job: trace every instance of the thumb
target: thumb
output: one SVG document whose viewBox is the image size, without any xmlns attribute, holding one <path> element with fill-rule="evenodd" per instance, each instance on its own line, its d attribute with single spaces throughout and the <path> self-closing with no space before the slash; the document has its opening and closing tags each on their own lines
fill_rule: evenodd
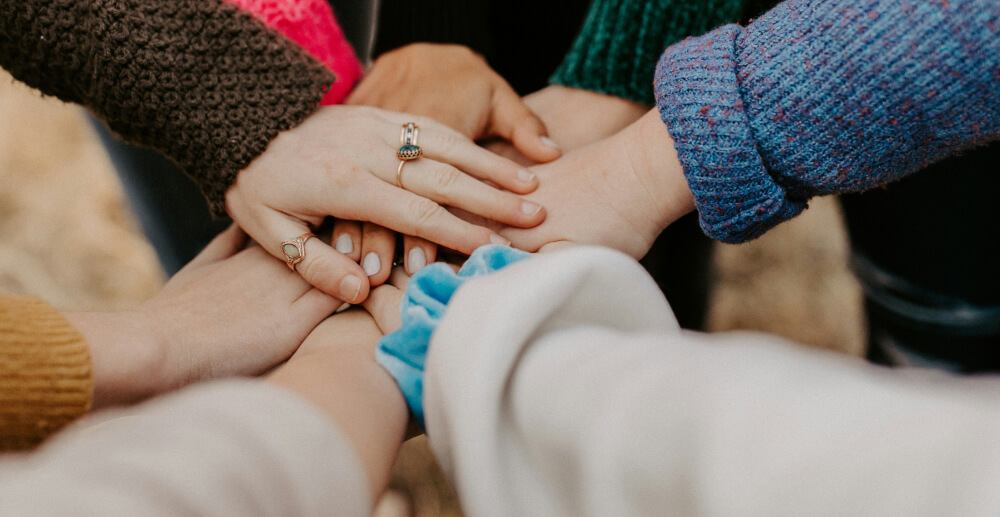
<svg viewBox="0 0 1000 517">
<path fill-rule="evenodd" d="M 541 119 L 524 104 L 522 100 L 507 84 L 494 91 L 493 102 L 493 107 L 488 131 L 491 135 L 505 139 L 511 142 L 515 148 L 526 157 L 536 162 L 549 162 L 559 157 L 561 152 L 555 143 L 547 137 L 547 131 Z"/>
</svg>

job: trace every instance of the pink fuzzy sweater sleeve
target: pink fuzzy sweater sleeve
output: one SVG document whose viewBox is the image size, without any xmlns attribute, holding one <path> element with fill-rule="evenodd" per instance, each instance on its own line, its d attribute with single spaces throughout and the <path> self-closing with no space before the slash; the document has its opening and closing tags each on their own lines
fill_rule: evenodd
<svg viewBox="0 0 1000 517">
<path fill-rule="evenodd" d="M 336 74 L 336 80 L 321 101 L 322 105 L 339 104 L 345 99 L 362 74 L 362 66 L 354 51 L 337 22 L 330 6 L 326 0 L 224 0 L 249 12 L 269 26 L 279 31 L 285 36 L 296 43 Z"/>
</svg>

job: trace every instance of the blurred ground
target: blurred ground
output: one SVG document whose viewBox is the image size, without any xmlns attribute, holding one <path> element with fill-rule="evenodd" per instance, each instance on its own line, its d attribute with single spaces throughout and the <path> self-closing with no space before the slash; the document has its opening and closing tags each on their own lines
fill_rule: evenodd
<svg viewBox="0 0 1000 517">
<path fill-rule="evenodd" d="M 41 297 L 63 310 L 117 310 L 131 307 L 155 293 L 164 279 L 151 247 L 142 236 L 123 202 L 121 189 L 102 148 L 79 109 L 40 96 L 0 71 L 0 291 Z M 847 247 L 836 201 L 828 198 L 816 200 L 803 216 L 783 225 L 755 242 L 738 246 L 719 246 L 716 255 L 717 275 L 710 314 L 711 330 L 756 329 L 782 335 L 802 343 L 858 355 L 863 345 L 860 290 L 846 268 Z M 383 501 L 379 515 L 405 515 L 411 507 L 419 515 L 460 515 L 453 495 L 446 487 L 423 438 L 408 441 L 398 463 L 392 486 L 397 490 Z"/>
</svg>

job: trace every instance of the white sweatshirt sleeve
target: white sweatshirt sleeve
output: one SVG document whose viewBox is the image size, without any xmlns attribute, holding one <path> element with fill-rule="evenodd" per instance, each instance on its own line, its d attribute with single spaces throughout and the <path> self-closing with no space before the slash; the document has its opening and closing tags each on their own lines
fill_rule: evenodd
<svg viewBox="0 0 1000 517">
<path fill-rule="evenodd" d="M 231 380 L 192 387 L 133 408 L 107 413 L 53 438 L 38 451 L 0 460 L 0 514 L 6 517 L 84 515 L 119 516 L 368 516 L 371 512 L 365 474 L 349 442 L 324 414 L 294 394 L 257 380 Z"/>
<path fill-rule="evenodd" d="M 425 382 L 426 427 L 433 449 L 454 483 L 469 516 L 547 515 L 601 516 L 638 515 L 839 516 L 1000 515 L 1000 377 L 961 378 L 930 372 L 894 371 L 754 333 L 700 334 L 680 330 L 659 290 L 636 262 L 616 252 L 591 248 L 577 248 L 526 260 L 460 287 L 431 343 Z"/>
</svg>

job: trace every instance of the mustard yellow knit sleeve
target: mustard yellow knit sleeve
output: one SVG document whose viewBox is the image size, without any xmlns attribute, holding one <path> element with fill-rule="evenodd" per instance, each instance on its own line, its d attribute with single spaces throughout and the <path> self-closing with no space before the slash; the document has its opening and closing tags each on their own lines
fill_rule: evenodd
<svg viewBox="0 0 1000 517">
<path fill-rule="evenodd" d="M 93 389 L 91 363 L 88 346 L 84 339 L 59 312 L 39 300 L 0 294 L 0 450 L 24 449 L 32 447 L 48 436 L 85 413 L 90 407 Z"/>
</svg>

